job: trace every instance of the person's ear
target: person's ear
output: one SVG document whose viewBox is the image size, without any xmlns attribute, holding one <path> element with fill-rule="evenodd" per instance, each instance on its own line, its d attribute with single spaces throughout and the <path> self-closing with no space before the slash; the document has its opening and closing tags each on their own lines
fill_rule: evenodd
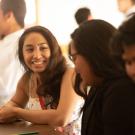
<svg viewBox="0 0 135 135">
<path fill-rule="evenodd" d="M 5 18 L 7 21 L 11 21 L 9 20 L 13 19 L 14 15 L 12 11 L 10 11 L 5 14 Z"/>
</svg>

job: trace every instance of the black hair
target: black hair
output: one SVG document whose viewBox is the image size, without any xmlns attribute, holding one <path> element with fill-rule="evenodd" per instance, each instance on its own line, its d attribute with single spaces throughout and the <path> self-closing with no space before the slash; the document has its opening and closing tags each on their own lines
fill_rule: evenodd
<svg viewBox="0 0 135 135">
<path fill-rule="evenodd" d="M 99 20 L 94 19 L 96 20 L 87 21 L 80 25 L 80 27 L 75 30 L 71 35 L 72 39 L 74 42 L 74 46 L 78 54 L 83 56 L 92 68 L 94 73 L 97 77 L 103 78 L 103 80 L 106 80 L 121 76 L 121 73 L 123 73 L 120 68 L 116 63 L 113 58 L 111 54 L 110 56 L 110 51 L 109 44 L 112 37 L 116 31 L 116 28 L 109 23 L 103 20 Z M 75 87 L 76 92 L 79 93 L 81 93 L 79 88 Z M 75 84 L 79 86 L 77 83 Z M 76 91 L 80 91 L 80 92 L 78 92 Z"/>
<path fill-rule="evenodd" d="M 130 46 L 128 47 L 135 45 L 135 15 L 132 16 L 132 17 L 125 21 L 119 26 L 118 30 L 113 37 L 110 44 L 111 50 L 111 52 L 115 57 L 118 61 L 119 63 L 119 65 L 123 65 L 123 70 L 124 68 L 124 61 L 122 59 L 122 55 L 124 52 L 124 48 Z"/>
<path fill-rule="evenodd" d="M 128 46 L 135 44 L 135 37 L 134 39 L 135 31 L 135 15 L 133 15 L 130 19 L 123 22 L 118 29 L 118 31 L 115 35 L 115 38 L 116 36 L 118 41 L 119 39 L 119 44 L 123 45 L 121 44 Z"/>
<path fill-rule="evenodd" d="M 88 20 L 88 16 L 92 15 L 91 14 L 91 12 L 89 8 L 85 7 L 81 8 L 80 8 L 76 11 L 75 16 L 75 18 L 78 25 L 79 23 L 79 25 L 83 22 L 87 20 Z"/>
<path fill-rule="evenodd" d="M 133 4 L 135 4 L 135 0 L 131 0 Z"/>
</svg>

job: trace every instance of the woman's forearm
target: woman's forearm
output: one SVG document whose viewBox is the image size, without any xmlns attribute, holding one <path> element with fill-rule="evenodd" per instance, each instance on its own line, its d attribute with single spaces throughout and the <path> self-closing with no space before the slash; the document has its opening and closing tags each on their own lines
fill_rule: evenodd
<svg viewBox="0 0 135 135">
<path fill-rule="evenodd" d="M 30 110 L 19 108 L 15 108 L 15 112 L 17 116 L 18 117 L 30 122 L 38 124 L 46 124 L 58 126 L 64 126 L 66 123 L 66 118 L 65 118 L 58 112 L 56 112 L 58 111 L 54 109 L 46 110 Z"/>
</svg>

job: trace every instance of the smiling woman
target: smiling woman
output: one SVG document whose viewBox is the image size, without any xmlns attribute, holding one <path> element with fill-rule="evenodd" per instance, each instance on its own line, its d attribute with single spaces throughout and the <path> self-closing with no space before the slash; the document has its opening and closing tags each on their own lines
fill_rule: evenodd
<svg viewBox="0 0 135 135">
<path fill-rule="evenodd" d="M 51 54 L 50 53 L 50 48 L 49 48 L 47 40 L 39 33 L 33 32 L 34 33 L 30 33 L 27 37 L 24 43 L 23 49 L 24 59 L 25 62 L 30 69 L 34 72 L 43 72 L 45 69 L 47 65 Z"/>
<path fill-rule="evenodd" d="M 16 88 L 16 93 L 12 99 L 5 106 L 0 109 L 0 123 L 4 123 L 12 121 L 15 118 L 21 118 L 30 122 L 40 124 L 48 124 L 56 126 L 54 127 L 61 126 L 63 127 L 59 128 L 64 132 L 64 135 L 80 135 L 80 109 L 82 106 L 83 102 L 82 98 L 75 93 L 72 84 L 72 79 L 75 78 L 75 73 L 73 68 L 68 67 L 65 60 L 57 41 L 53 35 L 48 29 L 41 26 L 33 26 L 35 27 L 28 28 L 22 35 L 19 41 L 19 47 L 18 51 L 19 59 L 25 70 L 25 74 L 22 77 L 18 83 L 17 90 Z M 24 108 L 27 103 L 29 110 Z"/>
</svg>

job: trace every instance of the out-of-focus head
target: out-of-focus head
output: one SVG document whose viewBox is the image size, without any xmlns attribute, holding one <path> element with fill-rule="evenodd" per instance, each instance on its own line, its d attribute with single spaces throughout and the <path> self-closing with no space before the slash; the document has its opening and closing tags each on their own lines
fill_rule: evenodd
<svg viewBox="0 0 135 135">
<path fill-rule="evenodd" d="M 121 57 L 124 63 L 125 68 L 127 73 L 129 76 L 130 77 L 135 81 L 135 16 L 132 16 L 129 20 L 125 21 L 119 28 L 118 31 L 115 35 L 112 41 L 113 42 L 112 45 L 115 46 L 115 50 L 114 51 L 120 50 L 119 53 L 120 51 L 119 57 Z"/>
<path fill-rule="evenodd" d="M 127 11 L 134 5 L 135 5 L 135 0 L 117 0 L 118 7 L 119 11 L 125 14 L 126 14 Z"/>
<path fill-rule="evenodd" d="M 0 33 L 4 35 L 7 35 L 9 30 L 11 30 L 12 27 L 12 30 L 14 26 L 15 27 L 14 25 L 18 25 L 18 27 L 22 27 L 23 29 L 24 25 L 24 20 L 26 13 L 26 5 L 25 0 L 1 0 L 0 3 Z"/>
<path fill-rule="evenodd" d="M 72 42 L 70 45 L 70 57 L 73 61 L 75 65 L 76 71 L 81 77 L 85 84 L 93 86 L 94 85 L 98 85 L 101 81 L 102 80 L 108 79 L 115 76 L 115 78 L 118 71 L 118 70 L 109 52 L 109 44 L 110 40 L 115 32 L 116 32 L 116 29 L 110 24 L 102 20 L 90 20 L 92 21 L 87 21 L 80 25 L 80 27 L 74 31 L 75 32 L 71 35 L 72 37 Z"/>
<path fill-rule="evenodd" d="M 63 57 L 62 53 L 57 41 L 53 35 L 48 29 L 41 26 L 34 26 L 32 27 L 27 29 L 22 35 L 19 40 L 19 47 L 18 51 L 19 59 L 26 71 L 35 72 L 43 72 L 49 70 L 54 70 L 59 62 L 62 61 Z"/>
<path fill-rule="evenodd" d="M 125 46 L 124 48 L 124 52 L 122 56 L 123 60 L 124 60 L 125 64 L 126 71 L 129 77 L 135 82 L 135 42 L 132 46 L 128 47 Z"/>
<path fill-rule="evenodd" d="M 92 19 L 92 17 L 90 9 L 86 7 L 82 7 L 84 8 L 80 8 L 76 11 L 75 15 L 75 19 L 78 25 L 80 25 L 82 22 Z"/>
</svg>

